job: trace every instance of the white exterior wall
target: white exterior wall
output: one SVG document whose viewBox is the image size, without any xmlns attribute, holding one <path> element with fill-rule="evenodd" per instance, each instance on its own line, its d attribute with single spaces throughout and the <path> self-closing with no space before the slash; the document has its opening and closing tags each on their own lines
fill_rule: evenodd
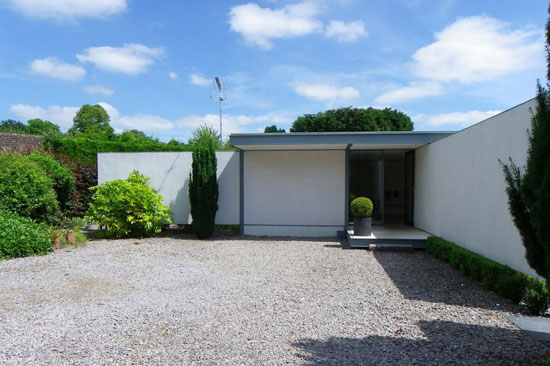
<svg viewBox="0 0 550 366">
<path fill-rule="evenodd" d="M 415 191 L 414 222 L 417 227 L 501 263 L 528 274 L 536 275 L 524 259 L 525 251 L 520 237 L 509 213 L 503 170 L 497 159 L 507 162 L 510 156 L 519 167 L 525 164 L 528 145 L 527 129 L 529 129 L 532 115 L 530 109 L 535 110 L 535 101 L 531 100 L 512 109 L 436 142 L 416 150 L 415 167 Z"/>
<path fill-rule="evenodd" d="M 337 231 L 344 230 L 345 214 L 345 151 L 244 151 L 244 233 L 249 235 L 286 236 L 336 236 Z"/>
<path fill-rule="evenodd" d="M 151 179 L 150 184 L 163 198 L 164 203 L 172 208 L 174 224 L 189 224 L 191 220 L 188 196 L 189 176 L 191 170 L 192 158 L 192 152 L 149 152 L 145 153 L 98 153 L 98 180 L 100 184 L 110 180 L 127 178 L 131 170 L 136 170 Z M 239 225 L 239 152 L 216 152 L 217 160 L 219 193 L 218 210 L 216 216 L 216 224 L 227 225 Z"/>
</svg>

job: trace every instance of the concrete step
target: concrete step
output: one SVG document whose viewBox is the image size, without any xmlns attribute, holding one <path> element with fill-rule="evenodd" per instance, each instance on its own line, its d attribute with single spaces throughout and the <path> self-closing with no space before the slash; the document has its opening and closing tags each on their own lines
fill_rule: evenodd
<svg viewBox="0 0 550 366">
<path fill-rule="evenodd" d="M 410 252 L 414 251 L 414 247 L 412 245 L 402 244 L 370 244 L 368 247 L 369 250 L 374 251 L 391 251 L 406 252 Z"/>
</svg>

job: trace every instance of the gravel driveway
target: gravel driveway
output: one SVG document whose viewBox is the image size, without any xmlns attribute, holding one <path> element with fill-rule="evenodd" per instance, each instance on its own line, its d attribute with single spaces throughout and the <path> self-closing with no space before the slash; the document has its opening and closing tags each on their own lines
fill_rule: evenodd
<svg viewBox="0 0 550 366">
<path fill-rule="evenodd" d="M 249 365 L 292 364 L 319 365 L 348 364 L 368 365 L 453 364 L 485 365 L 518 364 L 541 364 L 541 360 L 550 358 L 550 346 L 530 339 L 506 320 L 505 315 L 520 313 L 520 308 L 469 281 L 447 265 L 421 252 L 409 253 L 372 252 L 364 250 L 341 250 L 339 242 L 321 241 L 265 240 L 233 238 L 198 241 L 187 238 L 158 238 L 142 240 L 94 241 L 81 248 L 61 250 L 49 255 L 0 262 L 0 364 L 245 364 Z"/>
</svg>

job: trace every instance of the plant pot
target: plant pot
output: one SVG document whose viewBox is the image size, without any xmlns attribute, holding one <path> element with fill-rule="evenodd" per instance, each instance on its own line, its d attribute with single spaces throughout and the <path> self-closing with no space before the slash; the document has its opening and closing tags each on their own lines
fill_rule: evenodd
<svg viewBox="0 0 550 366">
<path fill-rule="evenodd" d="M 74 232 L 70 232 L 68 233 L 67 233 L 66 237 L 67 241 L 71 244 L 75 244 L 76 242 L 76 238 Z"/>
<path fill-rule="evenodd" d="M 354 218 L 354 235 L 357 236 L 370 236 L 372 233 L 372 222 L 371 218 Z"/>
<path fill-rule="evenodd" d="M 56 250 L 61 248 L 61 239 L 58 235 L 54 240 L 52 247 L 55 251 Z"/>
</svg>

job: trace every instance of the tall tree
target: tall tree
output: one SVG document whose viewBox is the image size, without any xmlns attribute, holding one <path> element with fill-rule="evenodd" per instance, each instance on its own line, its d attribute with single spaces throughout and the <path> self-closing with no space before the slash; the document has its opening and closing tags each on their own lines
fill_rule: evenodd
<svg viewBox="0 0 550 366">
<path fill-rule="evenodd" d="M 86 137 L 102 139 L 112 139 L 114 136 L 114 129 L 109 125 L 110 117 L 102 106 L 98 105 L 91 106 L 93 105 L 84 104 L 76 114 L 73 120 L 73 126 L 68 130 L 69 135 L 76 136 L 85 135 Z"/>
<path fill-rule="evenodd" d="M 27 134 L 28 130 L 27 126 L 23 123 L 19 121 L 9 119 L 7 120 L 0 121 L 0 132 L 5 133 L 10 133 Z"/>
<path fill-rule="evenodd" d="M 546 28 L 547 83 L 545 88 L 537 81 L 536 111 L 532 119 L 529 135 L 529 145 L 526 168 L 524 173 L 510 158 L 510 165 L 503 165 L 507 187 L 507 191 L 510 211 L 516 226 L 522 237 L 523 244 L 526 250 L 526 258 L 530 266 L 541 276 L 546 278 L 546 284 L 550 289 L 550 92 L 550 16 Z"/>
<path fill-rule="evenodd" d="M 296 119 L 291 127 L 290 132 L 325 132 L 348 131 L 409 131 L 413 130 L 413 123 L 407 115 L 399 111 L 388 108 L 382 110 L 378 109 L 370 108 L 365 109 L 348 107 L 319 113 L 315 115 L 307 114 Z"/>
<path fill-rule="evenodd" d="M 48 136 L 56 136 L 61 135 L 60 127 L 50 121 L 39 119 L 30 119 L 28 123 L 27 129 L 30 134 Z"/>
</svg>

